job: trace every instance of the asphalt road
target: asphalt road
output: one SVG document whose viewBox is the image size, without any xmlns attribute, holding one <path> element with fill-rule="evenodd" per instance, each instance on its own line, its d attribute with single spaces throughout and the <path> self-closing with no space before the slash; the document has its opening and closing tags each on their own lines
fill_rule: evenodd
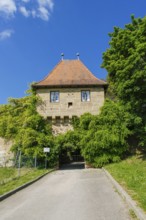
<svg viewBox="0 0 146 220">
<path fill-rule="evenodd" d="M 68 169 L 64 169 L 56 171 L 46 176 L 42 179 L 32 185 L 28 187 L 8 198 L 0 203 L 0 220 L 130 220 L 128 208 L 125 203 L 120 196 L 113 187 L 111 183 L 102 170 L 98 169 L 73 169 L 68 167 Z"/>
</svg>

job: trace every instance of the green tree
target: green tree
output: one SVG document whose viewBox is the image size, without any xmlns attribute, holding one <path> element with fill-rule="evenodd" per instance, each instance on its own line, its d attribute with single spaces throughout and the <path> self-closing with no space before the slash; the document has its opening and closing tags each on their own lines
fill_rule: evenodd
<svg viewBox="0 0 146 220">
<path fill-rule="evenodd" d="M 130 119 L 129 128 L 134 131 L 134 138 L 138 140 L 138 145 L 142 146 L 146 145 L 146 94 L 146 33 L 146 16 L 142 19 L 136 19 L 132 15 L 132 23 L 128 24 L 123 28 L 115 27 L 113 33 L 110 33 L 109 35 L 111 39 L 109 43 L 110 45 L 109 49 L 103 54 L 103 62 L 102 67 L 106 69 L 108 73 L 109 91 L 113 93 L 116 98 L 124 105 L 126 110 L 131 114 Z"/>
<path fill-rule="evenodd" d="M 79 144 L 80 139 L 79 135 L 77 131 L 77 129 L 71 131 L 69 131 L 64 134 L 61 134 L 56 137 L 55 141 L 55 145 L 57 148 L 59 152 L 59 157 L 61 158 L 59 158 L 61 163 L 64 162 L 69 162 L 73 160 L 72 156 L 76 151 L 80 149 Z"/>
<path fill-rule="evenodd" d="M 30 94 L 24 98 L 16 99 L 11 98 L 9 101 L 9 104 L 0 106 L 0 136 L 8 140 L 9 139 L 13 140 L 13 145 L 11 149 L 14 153 L 21 149 L 23 155 L 41 158 L 45 157 L 43 150 L 44 147 L 49 147 L 50 149 L 49 159 L 51 164 L 55 163 L 57 159 L 57 150 L 54 143 L 54 138 L 52 134 L 52 130 L 51 127 L 45 119 L 40 115 L 38 113 L 36 109 L 37 105 L 40 101 L 36 95 L 30 90 Z"/>
<path fill-rule="evenodd" d="M 107 163 L 112 162 L 116 162 L 123 158 L 124 154 L 128 151 L 129 147 L 127 143 L 127 139 L 130 133 L 128 127 L 129 119 L 129 115 L 124 109 L 122 105 L 118 102 L 114 102 L 110 100 L 107 100 L 101 110 L 101 114 L 94 116 L 87 114 L 83 115 L 80 120 L 80 143 L 82 151 L 82 154 L 87 162 L 88 163 L 93 165 L 96 167 L 100 167 Z"/>
</svg>

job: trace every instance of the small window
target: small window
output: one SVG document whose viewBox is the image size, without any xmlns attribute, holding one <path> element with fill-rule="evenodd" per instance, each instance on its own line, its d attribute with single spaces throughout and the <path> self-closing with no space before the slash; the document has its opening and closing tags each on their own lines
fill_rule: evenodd
<svg viewBox="0 0 146 220">
<path fill-rule="evenodd" d="M 68 104 L 68 108 L 71 108 L 73 104 L 74 103 L 70 102 Z"/>
<path fill-rule="evenodd" d="M 84 102 L 90 101 L 90 91 L 81 91 L 81 101 Z"/>
<path fill-rule="evenodd" d="M 50 102 L 59 102 L 59 92 L 57 91 L 54 91 L 50 92 Z"/>
</svg>

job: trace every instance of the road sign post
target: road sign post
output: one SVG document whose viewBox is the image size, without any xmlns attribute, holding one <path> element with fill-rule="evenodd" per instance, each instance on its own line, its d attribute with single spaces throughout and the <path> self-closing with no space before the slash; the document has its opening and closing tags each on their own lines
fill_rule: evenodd
<svg viewBox="0 0 146 220">
<path fill-rule="evenodd" d="M 50 148 L 44 148 L 44 153 L 46 153 L 45 162 L 45 169 L 47 169 L 47 153 L 51 152 L 50 151 Z"/>
</svg>

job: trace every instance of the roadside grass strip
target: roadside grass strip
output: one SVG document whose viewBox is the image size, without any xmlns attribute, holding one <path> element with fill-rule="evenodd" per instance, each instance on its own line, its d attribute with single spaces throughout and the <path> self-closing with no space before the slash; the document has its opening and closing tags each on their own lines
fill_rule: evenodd
<svg viewBox="0 0 146 220">
<path fill-rule="evenodd" d="M 48 173 L 50 170 L 50 172 L 53 170 L 46 169 L 48 170 L 44 169 L 26 168 L 22 168 L 20 177 L 18 177 L 18 170 L 15 168 L 0 168 L 0 196 L 1 196 L 25 184 L 38 178 L 43 175 Z"/>
<path fill-rule="evenodd" d="M 141 207 L 146 213 L 146 158 L 141 156 L 133 156 L 131 157 L 118 163 L 116 163 L 105 166 L 106 170 L 110 171 L 109 172 L 117 181 L 128 193 L 137 203 L 139 207 Z"/>
</svg>

